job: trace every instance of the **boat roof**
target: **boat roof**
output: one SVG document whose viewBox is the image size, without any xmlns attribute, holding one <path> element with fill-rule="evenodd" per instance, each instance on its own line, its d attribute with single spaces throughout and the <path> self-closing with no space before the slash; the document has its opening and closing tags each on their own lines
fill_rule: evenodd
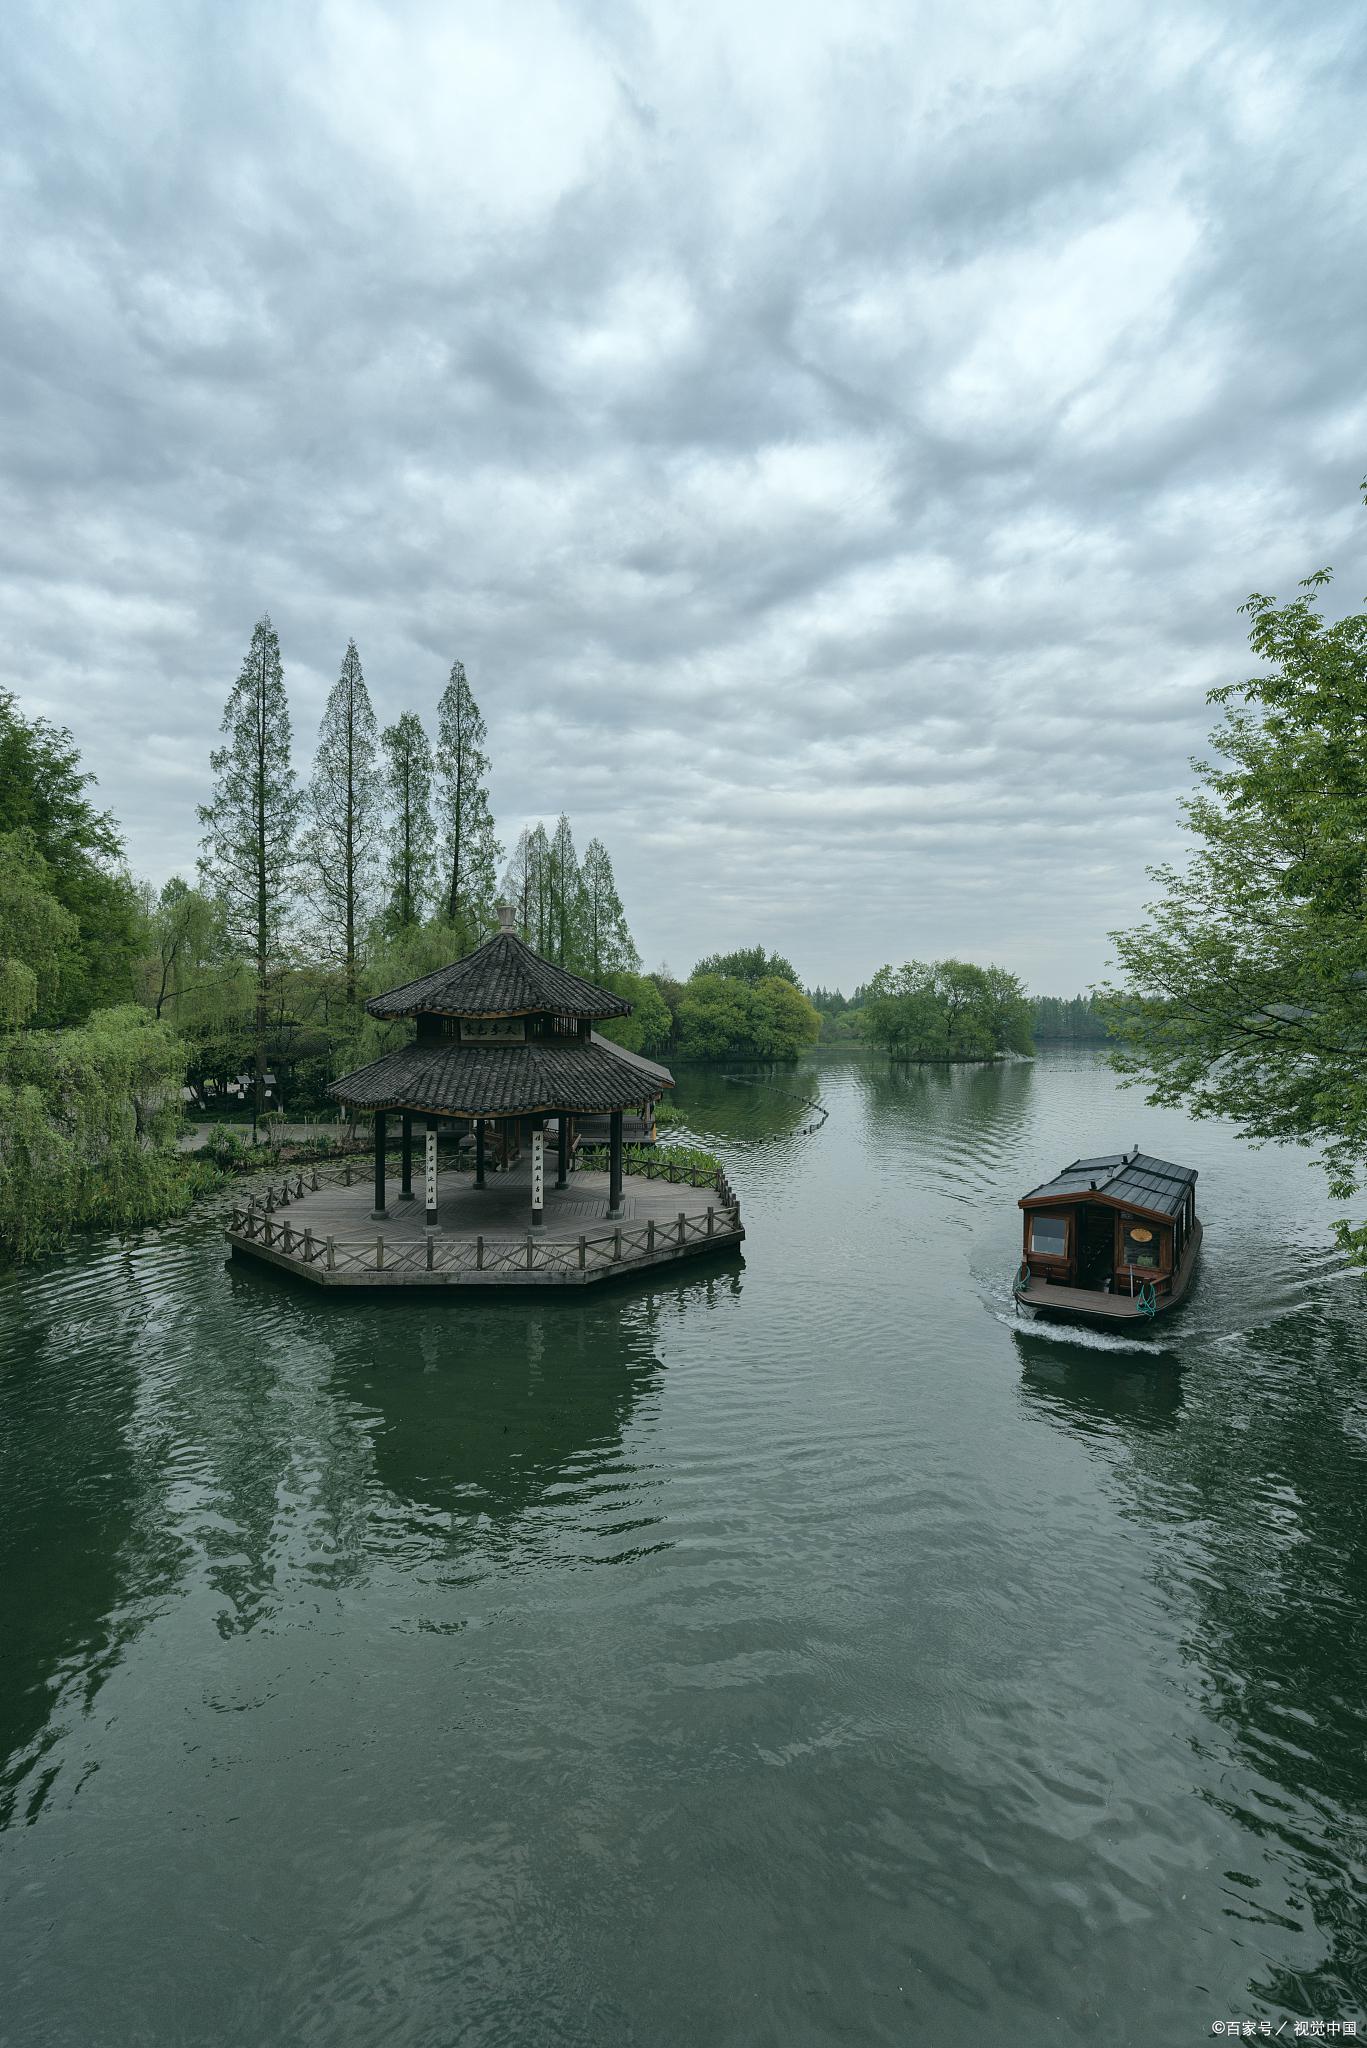
<svg viewBox="0 0 1367 2048">
<path fill-rule="evenodd" d="M 1035 1188 L 1021 1198 L 1020 1206 L 1077 1195 L 1096 1196 L 1109 1202 L 1162 1215 L 1177 1215 L 1198 1175 L 1197 1170 L 1142 1153 L 1136 1148 L 1133 1152 L 1085 1158 L 1074 1161 L 1050 1181 Z"/>
</svg>

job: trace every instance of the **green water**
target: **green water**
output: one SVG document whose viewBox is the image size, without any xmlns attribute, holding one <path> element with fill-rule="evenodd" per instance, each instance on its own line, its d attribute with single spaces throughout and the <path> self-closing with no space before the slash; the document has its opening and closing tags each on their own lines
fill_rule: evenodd
<svg viewBox="0 0 1367 2048">
<path fill-rule="evenodd" d="M 569 1299 L 321 1298 L 225 1261 L 211 1218 L 87 1251 L 0 1286 L 0 2042 L 7 2044 L 657 2044 L 1199 2042 L 1218 2018 L 1367 2018 L 1367 1358 L 1363 1286 L 1332 1253 L 1322 1183 L 1298 1155 L 1247 1150 L 1222 1129 L 1147 1110 L 1084 1051 L 1002 1070 L 911 1071 L 839 1054 L 760 1084 L 683 1074 L 677 1095 L 694 1131 L 727 1157 L 750 1235 L 742 1257 Z M 1020 1191 L 1076 1154 L 1134 1143 L 1200 1166 L 1204 1268 L 1189 1306 L 1145 1340 L 1028 1329 L 1010 1313 Z M 804 1090 L 831 1110 L 814 1135 Z"/>
</svg>

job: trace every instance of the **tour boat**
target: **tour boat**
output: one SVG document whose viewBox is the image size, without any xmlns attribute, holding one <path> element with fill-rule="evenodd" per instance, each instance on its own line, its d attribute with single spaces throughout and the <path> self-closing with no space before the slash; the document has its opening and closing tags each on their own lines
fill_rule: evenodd
<svg viewBox="0 0 1367 2048">
<path fill-rule="evenodd" d="M 1146 1323 L 1178 1306 L 1191 1284 L 1203 1231 L 1195 1211 L 1196 1171 L 1136 1150 L 1131 1152 L 1077 1160 L 1019 1199 L 1024 1216 L 1023 1260 L 1014 1285 L 1016 1303 L 1051 1316 L 1114 1326 L 1121 1322 Z"/>
</svg>

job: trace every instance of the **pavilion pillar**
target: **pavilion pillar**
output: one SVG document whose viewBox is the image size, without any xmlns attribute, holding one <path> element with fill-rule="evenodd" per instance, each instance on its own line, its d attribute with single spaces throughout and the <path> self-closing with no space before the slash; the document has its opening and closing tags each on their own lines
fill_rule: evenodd
<svg viewBox="0 0 1367 2048">
<path fill-rule="evenodd" d="M 412 1187 L 412 1112 L 405 1111 L 402 1115 L 401 1124 L 401 1200 L 410 1201 L 414 1199 Z"/>
<path fill-rule="evenodd" d="M 618 1218 L 622 1215 L 623 1157 L 623 1112 L 619 1109 L 611 1111 L 610 1118 L 609 1165 L 609 1192 L 608 1213 L 610 1218 Z"/>
<path fill-rule="evenodd" d="M 485 1120 L 481 1117 L 475 1123 L 475 1167 L 474 1188 L 483 1191 L 486 1187 L 485 1173 L 486 1169 L 486 1129 Z"/>
<path fill-rule="evenodd" d="M 556 1188 L 564 1190 L 568 1185 L 570 1146 L 570 1119 L 567 1111 L 561 1109 L 558 1120 L 558 1147 Z"/>
<path fill-rule="evenodd" d="M 387 1217 L 385 1167 L 386 1115 L 384 1111 L 376 1111 L 374 1122 L 374 1203 L 373 1216 L 377 1221 Z"/>
<path fill-rule="evenodd" d="M 429 1116 L 426 1123 L 425 1148 L 425 1226 L 435 1227 L 438 1221 L 437 1202 L 437 1158 L 438 1124 L 436 1117 Z"/>
<path fill-rule="evenodd" d="M 542 1225 L 544 1216 L 545 1137 L 543 1124 L 538 1120 L 531 1137 L 531 1220 L 533 1228 Z"/>
</svg>

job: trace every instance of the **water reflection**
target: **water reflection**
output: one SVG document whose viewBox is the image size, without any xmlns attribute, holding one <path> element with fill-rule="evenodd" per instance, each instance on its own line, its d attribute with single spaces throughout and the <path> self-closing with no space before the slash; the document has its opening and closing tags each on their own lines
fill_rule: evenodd
<svg viewBox="0 0 1367 2048">
<path fill-rule="evenodd" d="M 654 1392 L 660 1371 L 657 1336 L 663 1307 L 656 1298 L 548 1300 L 542 1297 L 458 1305 L 442 1300 L 385 1314 L 394 1304 L 378 1301 L 339 1337 L 332 1392 L 365 1422 L 373 1471 L 389 1505 L 401 1510 L 403 1537 L 422 1551 L 505 1549 L 508 1533 L 552 1506 L 557 1524 L 578 1507 L 577 1527 L 607 1539 L 650 1528 L 656 1517 L 641 1511 L 635 1464 L 624 1455 L 625 1434 Z"/>
<path fill-rule="evenodd" d="M 45 1333 L 12 1281 L 4 1286 L 8 1352 L 34 1356 L 25 1387 L 7 1374 L 0 1449 L 0 1642 L 3 1646 L 4 1683 L 0 1685 L 0 1830 L 17 1816 L 34 1819 L 50 1782 L 43 1763 L 61 1719 L 92 1704 L 133 1623 L 128 1618 L 115 1627 L 109 1618 L 126 1612 L 128 1546 L 139 1482 L 129 1429 L 136 1384 L 130 1362 L 116 1359 L 96 1390 L 78 1379 L 41 1370 Z M 66 1505 L 56 1523 L 50 1509 L 54 1495 Z M 60 1269 L 53 1269 L 54 1289 L 62 1296 Z"/>
<path fill-rule="evenodd" d="M 1059 1334 L 1036 1335 L 1021 1329 L 1012 1332 L 1022 1371 L 1022 1389 L 1028 1401 L 1060 1426 L 1085 1432 L 1174 1428 L 1183 1407 L 1182 1369 L 1176 1358 L 1135 1340 L 1128 1344 L 1101 1336 L 1090 1342 Z"/>
<path fill-rule="evenodd" d="M 819 1117 L 819 1075 L 805 1064 L 783 1065 L 761 1062 L 734 1062 L 723 1068 L 677 1064 L 675 1102 L 688 1128 L 716 1140 L 719 1145 L 752 1145 L 805 1136 L 805 1127 Z"/>
<path fill-rule="evenodd" d="M 1367 1493 L 1362 1483 L 1367 1427 L 1363 1336 L 1339 1286 L 1323 1285 L 1299 1312 L 1202 1348 L 1185 1374 L 1172 1350 L 1141 1359 L 1016 1333 L 1026 1405 L 1105 1456 L 1127 1511 L 1154 1535 L 1154 1581 L 1184 1616 L 1180 1645 L 1210 1729 L 1194 1755 L 1195 1794 L 1232 1821 L 1248 1840 L 1241 1867 L 1225 1871 L 1226 1915 L 1251 1935 L 1248 1991 L 1253 2017 L 1355 2015 L 1367 1990 L 1367 1919 L 1362 1910 L 1361 1873 L 1367 1861 Z M 1280 1960 L 1254 1967 L 1259 1948 Z"/>
</svg>

